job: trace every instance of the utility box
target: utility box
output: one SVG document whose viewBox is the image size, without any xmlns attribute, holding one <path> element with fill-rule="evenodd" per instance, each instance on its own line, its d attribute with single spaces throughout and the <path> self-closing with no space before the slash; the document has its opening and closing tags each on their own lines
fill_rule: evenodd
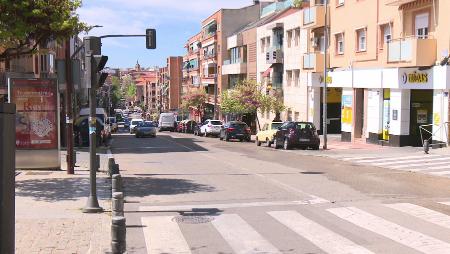
<svg viewBox="0 0 450 254">
<path fill-rule="evenodd" d="M 15 247 L 15 151 L 16 147 L 15 142 L 15 119 L 16 110 L 14 104 L 4 103 L 0 103 L 0 182 L 0 253 L 4 254 L 14 253 Z"/>
</svg>

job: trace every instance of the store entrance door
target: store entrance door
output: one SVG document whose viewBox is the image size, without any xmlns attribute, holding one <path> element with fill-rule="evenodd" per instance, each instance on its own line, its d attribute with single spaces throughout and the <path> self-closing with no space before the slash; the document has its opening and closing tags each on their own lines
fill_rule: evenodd
<svg viewBox="0 0 450 254">
<path fill-rule="evenodd" d="M 410 140 L 412 146 L 422 146 L 421 137 L 419 128 L 421 125 L 425 125 L 432 124 L 433 104 L 433 90 L 411 90 L 410 120 Z M 424 134 L 423 138 L 430 138 L 432 134 L 424 133 L 422 130 L 422 134 Z M 431 126 L 424 127 L 431 132 L 433 127 Z"/>
</svg>

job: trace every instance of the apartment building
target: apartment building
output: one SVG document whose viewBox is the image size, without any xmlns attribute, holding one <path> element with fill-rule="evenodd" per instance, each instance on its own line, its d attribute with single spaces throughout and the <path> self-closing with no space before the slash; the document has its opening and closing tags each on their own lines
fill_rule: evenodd
<svg viewBox="0 0 450 254">
<path fill-rule="evenodd" d="M 339 99 L 341 128 L 343 141 L 351 141 L 357 139 L 364 139 L 369 142 L 393 146 L 421 145 L 420 125 L 434 133 L 433 141 L 448 143 L 448 133 L 450 73 L 448 61 L 450 42 L 450 31 L 448 27 L 450 16 L 446 13 L 450 8 L 450 1 L 444 0 L 380 0 L 374 1 L 337 0 L 329 2 L 330 24 L 330 42 L 329 46 L 330 62 L 329 77 L 326 81 L 330 89 L 335 89 L 334 99 Z M 323 76 L 319 73 L 312 73 L 308 84 L 311 88 L 310 99 L 316 107 L 319 100 L 317 96 L 324 81 Z"/>
<path fill-rule="evenodd" d="M 308 2 L 299 8 L 293 8 L 290 1 L 278 2 L 265 8 L 278 8 L 279 11 L 274 14 L 269 20 L 257 28 L 257 81 L 265 87 L 268 93 L 282 100 L 287 109 L 285 112 L 281 112 L 281 120 L 307 121 L 308 117 L 308 92 L 306 76 L 302 74 L 302 57 L 307 52 L 306 41 L 306 31 L 301 28 L 302 12 L 302 8 L 308 7 Z M 262 124 L 270 122 L 276 118 L 273 112 L 263 112 L 259 114 L 259 119 Z M 263 10 L 262 16 L 266 15 Z"/>
<path fill-rule="evenodd" d="M 182 94 L 186 94 L 189 90 L 200 89 L 200 83 L 201 78 L 200 73 L 200 59 L 201 37 L 201 32 L 189 38 L 185 46 L 186 50 L 186 54 L 183 58 L 183 70 L 182 68 L 183 75 L 182 90 Z"/>
<path fill-rule="evenodd" d="M 253 5 L 239 9 L 221 9 L 202 21 L 201 41 L 200 64 L 201 83 L 208 95 L 207 104 L 205 110 L 205 117 L 210 118 L 219 117 L 220 94 L 229 87 L 228 80 L 222 76 L 222 68 L 224 60 L 228 59 L 228 55 L 227 38 L 234 33 L 243 27 L 259 19 L 260 15 L 260 2 L 255 0 Z"/>
</svg>

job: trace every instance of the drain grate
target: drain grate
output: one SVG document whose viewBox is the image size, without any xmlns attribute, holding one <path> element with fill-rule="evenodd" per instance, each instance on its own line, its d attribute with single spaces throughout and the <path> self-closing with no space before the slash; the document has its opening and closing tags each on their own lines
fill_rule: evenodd
<svg viewBox="0 0 450 254">
<path fill-rule="evenodd" d="M 27 172 L 26 175 L 49 175 L 53 173 L 51 172 L 42 172 L 30 171 L 32 172 Z"/>
<path fill-rule="evenodd" d="M 200 224 L 212 222 L 210 221 L 214 220 L 214 218 L 210 216 L 206 216 L 190 215 L 186 215 L 182 216 L 177 216 L 173 218 L 173 221 L 178 223 L 191 224 Z"/>
<path fill-rule="evenodd" d="M 324 174 L 324 172 L 314 171 L 307 171 L 303 172 L 299 172 L 302 174 L 310 174 L 311 175 Z"/>
</svg>

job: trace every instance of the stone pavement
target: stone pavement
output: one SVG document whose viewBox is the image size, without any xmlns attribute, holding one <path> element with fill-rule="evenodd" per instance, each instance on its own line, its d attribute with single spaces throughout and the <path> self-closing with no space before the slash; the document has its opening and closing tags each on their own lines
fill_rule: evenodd
<svg viewBox="0 0 450 254">
<path fill-rule="evenodd" d="M 89 191 L 89 172 L 87 166 L 89 157 L 87 151 L 79 151 L 77 155 L 77 166 L 75 170 L 75 175 L 67 175 L 65 171 L 65 154 L 62 155 L 62 171 L 18 171 L 16 178 L 16 253 L 108 253 L 110 249 L 111 200 L 111 180 L 103 173 L 97 173 L 97 187 L 100 206 L 105 209 L 105 213 L 95 214 L 83 214 L 81 209 L 85 206 Z M 107 169 L 106 156 L 101 156 L 101 169 Z"/>
</svg>

